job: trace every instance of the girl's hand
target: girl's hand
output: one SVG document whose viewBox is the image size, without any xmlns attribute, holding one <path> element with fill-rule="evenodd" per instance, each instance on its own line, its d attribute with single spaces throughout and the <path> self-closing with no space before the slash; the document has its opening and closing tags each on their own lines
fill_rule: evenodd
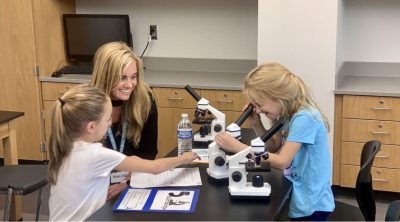
<svg viewBox="0 0 400 222">
<path fill-rule="evenodd" d="M 113 184 L 109 186 L 107 197 L 107 200 L 109 200 L 113 198 L 119 194 L 121 192 L 127 187 L 127 184 L 125 183 L 116 183 L 118 184 Z"/>
<path fill-rule="evenodd" d="M 248 122 L 250 125 L 255 127 L 262 126 L 261 117 L 260 119 L 260 114 L 256 112 L 256 110 L 254 107 L 253 110 L 252 114 L 248 117 L 246 121 L 248 121 Z M 243 111 L 251 104 L 249 103 L 244 106 Z"/>
<path fill-rule="evenodd" d="M 199 159 L 200 161 L 200 157 L 196 154 L 198 153 L 192 152 L 184 152 L 181 156 L 184 160 L 184 164 L 186 164 L 190 163 L 196 159 Z"/>
<path fill-rule="evenodd" d="M 215 136 L 215 140 L 214 141 L 222 148 L 227 151 L 236 153 L 247 147 L 248 146 L 244 144 L 234 138 L 231 134 L 223 132 L 224 133 L 220 133 Z"/>
</svg>

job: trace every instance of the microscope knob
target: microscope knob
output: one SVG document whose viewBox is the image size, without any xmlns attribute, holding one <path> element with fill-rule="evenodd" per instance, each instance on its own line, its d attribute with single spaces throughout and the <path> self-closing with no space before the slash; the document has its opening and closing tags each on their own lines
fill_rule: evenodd
<svg viewBox="0 0 400 222">
<path fill-rule="evenodd" d="M 236 171 L 232 173 L 232 180 L 236 182 L 239 182 L 242 178 L 242 174 L 238 171 Z"/>
<path fill-rule="evenodd" d="M 216 124 L 214 127 L 214 131 L 216 132 L 220 132 L 222 130 L 222 126 L 220 124 Z"/>
<path fill-rule="evenodd" d="M 201 126 L 199 132 L 200 130 L 200 134 L 201 138 L 204 138 L 207 134 L 208 136 L 208 131 L 207 126 L 203 125 Z"/>
<path fill-rule="evenodd" d="M 219 156 L 214 159 L 214 163 L 218 166 L 223 166 L 225 163 L 224 157 L 223 159 L 221 156 Z"/>
<path fill-rule="evenodd" d="M 263 187 L 264 185 L 263 176 L 261 175 L 255 175 L 253 176 L 252 185 L 254 187 Z"/>
</svg>

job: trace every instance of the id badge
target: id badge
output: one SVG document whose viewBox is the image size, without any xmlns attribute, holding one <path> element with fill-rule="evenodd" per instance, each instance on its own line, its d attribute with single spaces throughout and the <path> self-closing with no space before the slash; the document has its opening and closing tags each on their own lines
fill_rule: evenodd
<svg viewBox="0 0 400 222">
<path fill-rule="evenodd" d="M 125 180 L 129 173 L 128 171 L 119 171 L 117 172 L 112 172 L 111 175 L 111 179 L 110 177 L 111 184 L 118 183 L 119 183 Z"/>
</svg>

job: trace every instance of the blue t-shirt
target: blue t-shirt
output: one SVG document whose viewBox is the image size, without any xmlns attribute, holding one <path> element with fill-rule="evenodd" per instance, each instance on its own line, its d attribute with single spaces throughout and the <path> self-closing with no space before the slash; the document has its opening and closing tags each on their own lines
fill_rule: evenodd
<svg viewBox="0 0 400 222">
<path fill-rule="evenodd" d="M 327 131 L 320 113 L 317 109 L 313 108 L 303 109 L 294 114 L 290 121 L 289 125 L 287 141 L 301 143 L 301 147 L 294 158 L 290 167 L 285 172 L 285 177 L 293 182 L 293 187 L 289 209 L 289 217 L 294 218 L 308 216 L 317 211 L 323 211 L 332 212 L 334 209 L 334 199 L 330 184 L 332 172 L 331 161 L 328 144 Z"/>
</svg>

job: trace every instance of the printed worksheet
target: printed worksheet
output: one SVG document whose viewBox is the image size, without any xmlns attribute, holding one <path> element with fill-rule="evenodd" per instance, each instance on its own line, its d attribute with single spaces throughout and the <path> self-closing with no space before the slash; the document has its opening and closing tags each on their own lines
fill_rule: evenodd
<svg viewBox="0 0 400 222">
<path fill-rule="evenodd" d="M 151 191 L 150 189 L 128 189 L 125 194 L 124 197 L 116 209 L 119 210 L 130 210 L 134 211 L 135 210 L 139 211 L 143 209 L 150 195 Z"/>
<path fill-rule="evenodd" d="M 199 168 L 175 168 L 156 175 L 151 174 L 147 173 L 132 173 L 131 178 L 130 186 L 136 188 L 164 187 L 177 186 L 197 186 L 202 185 Z"/>
<path fill-rule="evenodd" d="M 194 213 L 200 190 L 197 188 L 192 189 L 190 188 L 146 188 L 144 189 L 127 187 L 121 194 L 119 198 L 114 206 L 113 211 L 116 212 L 131 211 L 154 212 L 169 212 Z"/>
</svg>

